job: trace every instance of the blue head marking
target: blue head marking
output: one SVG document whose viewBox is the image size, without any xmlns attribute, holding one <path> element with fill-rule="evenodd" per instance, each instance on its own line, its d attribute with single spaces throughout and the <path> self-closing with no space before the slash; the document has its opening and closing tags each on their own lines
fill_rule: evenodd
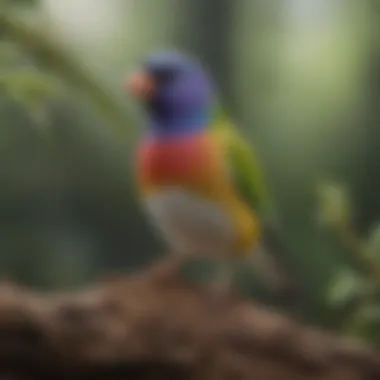
<svg viewBox="0 0 380 380">
<path fill-rule="evenodd" d="M 155 136 L 159 138 L 190 134 L 206 129 L 212 118 L 214 96 L 214 92 L 210 81 L 202 67 L 199 63 L 177 52 L 160 52 L 149 56 L 145 64 L 145 68 L 154 79 L 156 84 L 156 92 L 153 98 L 148 102 L 147 107 L 149 112 L 150 124 L 150 132 Z"/>
</svg>

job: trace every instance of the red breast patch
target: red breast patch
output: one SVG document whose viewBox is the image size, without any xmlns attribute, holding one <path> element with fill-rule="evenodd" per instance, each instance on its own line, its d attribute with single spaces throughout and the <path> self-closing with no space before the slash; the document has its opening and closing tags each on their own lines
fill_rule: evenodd
<svg viewBox="0 0 380 380">
<path fill-rule="evenodd" d="M 216 167 L 220 167 L 220 155 L 217 154 L 217 145 L 212 136 L 203 134 L 193 137 L 186 137 L 161 141 L 151 141 L 144 143 L 139 151 L 138 161 L 139 175 L 143 185 L 148 186 L 195 184 L 201 182 L 212 173 L 219 172 Z"/>
</svg>

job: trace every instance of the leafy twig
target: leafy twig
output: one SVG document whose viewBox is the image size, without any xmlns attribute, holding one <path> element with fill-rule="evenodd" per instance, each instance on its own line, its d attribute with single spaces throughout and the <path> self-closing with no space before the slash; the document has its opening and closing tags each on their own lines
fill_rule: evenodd
<svg viewBox="0 0 380 380">
<path fill-rule="evenodd" d="M 50 40 L 47 36 L 17 20 L 4 11 L 0 11 L 0 31 L 22 47 L 25 51 L 32 55 L 39 64 L 54 70 L 66 80 L 86 93 L 95 105 L 117 129 L 119 133 L 127 127 L 128 123 L 128 119 L 122 108 L 118 104 L 117 100 L 101 85 L 92 77 L 88 70 L 77 62 L 65 51 Z"/>
</svg>

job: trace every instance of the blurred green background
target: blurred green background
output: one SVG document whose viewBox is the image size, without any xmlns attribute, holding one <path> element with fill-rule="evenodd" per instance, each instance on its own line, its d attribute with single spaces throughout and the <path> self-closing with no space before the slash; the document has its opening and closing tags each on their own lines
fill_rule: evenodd
<svg viewBox="0 0 380 380">
<path fill-rule="evenodd" d="M 280 209 L 288 238 L 294 248 L 299 275 L 308 296 L 302 312 L 311 322 L 373 338 L 379 329 L 380 311 L 377 300 L 380 283 L 380 233 L 376 226 L 380 208 L 378 165 L 380 157 L 380 34 L 379 29 L 380 3 L 372 0 L 97 0 L 1 0 L 0 5 L 0 276 L 38 287 L 56 288 L 78 286 L 111 272 L 123 273 L 143 267 L 166 250 L 142 216 L 132 177 L 134 147 L 144 127 L 141 111 L 123 92 L 123 80 L 145 54 L 157 49 L 175 47 L 200 57 L 214 75 L 229 113 L 255 145 L 261 157 Z"/>
</svg>

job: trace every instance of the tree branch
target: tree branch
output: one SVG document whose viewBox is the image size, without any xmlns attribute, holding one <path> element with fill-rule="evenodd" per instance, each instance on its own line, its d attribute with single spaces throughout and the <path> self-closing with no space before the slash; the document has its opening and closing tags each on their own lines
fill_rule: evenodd
<svg viewBox="0 0 380 380">
<path fill-rule="evenodd" d="M 260 306 L 231 297 L 214 304 L 204 291 L 183 282 L 180 277 L 177 262 L 169 261 L 155 266 L 145 272 L 125 278 L 105 280 L 86 290 L 65 294 L 36 294 L 10 283 L 0 284 L 0 375 L 8 375 L 10 379 L 166 379 L 239 379 L 243 380 L 322 379 L 380 379 L 380 355 L 361 345 L 334 337 L 328 333 L 300 325 L 295 320 L 264 309 Z"/>
</svg>

